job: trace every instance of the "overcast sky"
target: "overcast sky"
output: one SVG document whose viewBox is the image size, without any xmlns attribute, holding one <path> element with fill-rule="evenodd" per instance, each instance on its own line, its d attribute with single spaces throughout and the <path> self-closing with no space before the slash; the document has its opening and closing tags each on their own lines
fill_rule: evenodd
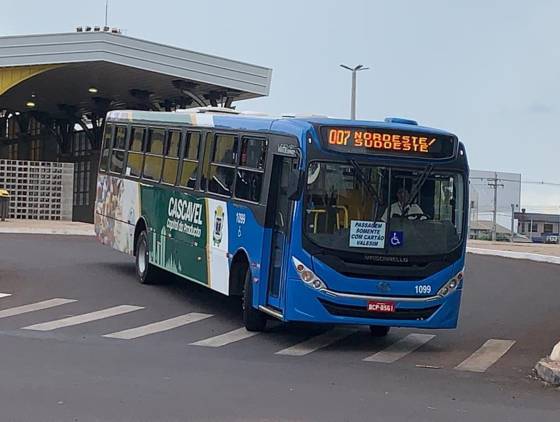
<svg viewBox="0 0 560 422">
<path fill-rule="evenodd" d="M 556 124 L 560 111 L 560 3 L 554 1 L 430 0 L 362 0 L 282 0 L 210 0 L 206 1 L 170 0 L 109 0 L 109 25 L 121 27 L 127 35 L 274 68 L 270 97 L 238 103 L 239 109 L 279 113 L 311 113 L 342 117 L 349 115 L 350 72 L 340 69 L 339 64 L 364 64 L 372 69 L 359 74 L 357 113 L 359 118 L 378 120 L 390 115 L 412 118 L 424 125 L 442 128 L 457 134 L 466 145 L 472 168 L 523 173 L 523 179 L 559 182 L 560 138 Z M 2 0 L 0 35 L 73 31 L 78 25 L 103 25 L 106 0 Z M 523 185 L 523 203 L 560 208 L 560 187 L 536 188 L 532 185 Z"/>
</svg>

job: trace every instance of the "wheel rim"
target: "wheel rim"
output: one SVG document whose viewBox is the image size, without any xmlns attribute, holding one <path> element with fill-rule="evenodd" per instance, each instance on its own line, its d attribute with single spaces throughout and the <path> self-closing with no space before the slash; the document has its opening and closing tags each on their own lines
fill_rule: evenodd
<svg viewBox="0 0 560 422">
<path fill-rule="evenodd" d="M 138 252 L 137 251 L 138 257 L 138 267 L 139 273 L 143 275 L 145 273 L 146 267 L 147 249 L 145 241 L 141 241 L 139 245 Z"/>
</svg>

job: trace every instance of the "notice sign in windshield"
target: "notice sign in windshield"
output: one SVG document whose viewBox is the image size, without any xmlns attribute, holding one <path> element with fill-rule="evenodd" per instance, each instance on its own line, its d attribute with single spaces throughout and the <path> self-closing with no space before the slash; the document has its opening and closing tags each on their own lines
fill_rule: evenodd
<svg viewBox="0 0 560 422">
<path fill-rule="evenodd" d="M 384 248 L 385 240 L 385 231 L 386 223 L 384 222 L 363 221 L 357 220 L 351 220 L 349 245 L 350 247 L 371 248 Z"/>
</svg>

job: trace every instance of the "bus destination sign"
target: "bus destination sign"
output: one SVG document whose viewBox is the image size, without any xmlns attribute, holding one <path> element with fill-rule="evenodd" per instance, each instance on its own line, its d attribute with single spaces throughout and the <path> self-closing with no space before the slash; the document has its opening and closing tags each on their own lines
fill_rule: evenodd
<svg viewBox="0 0 560 422">
<path fill-rule="evenodd" d="M 359 154 L 374 154 L 408 156 L 441 159 L 454 157 L 456 140 L 451 136 L 399 131 L 387 129 L 346 127 L 323 127 L 322 132 L 323 142 L 328 149 L 339 152 Z"/>
</svg>

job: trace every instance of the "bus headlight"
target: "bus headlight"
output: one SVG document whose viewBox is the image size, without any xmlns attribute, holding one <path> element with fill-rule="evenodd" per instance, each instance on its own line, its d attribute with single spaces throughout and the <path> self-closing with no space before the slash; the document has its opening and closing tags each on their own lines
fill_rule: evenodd
<svg viewBox="0 0 560 422">
<path fill-rule="evenodd" d="M 298 260 L 296 258 L 292 257 L 293 262 L 297 272 L 301 280 L 307 285 L 317 290 L 322 290 L 327 288 L 323 281 L 318 278 L 313 272 Z"/>
<path fill-rule="evenodd" d="M 441 288 L 438 292 L 438 296 L 442 296 L 442 297 L 447 295 L 456 289 L 459 285 L 463 277 L 463 274 L 464 270 L 462 270 L 458 273 Z"/>
</svg>

